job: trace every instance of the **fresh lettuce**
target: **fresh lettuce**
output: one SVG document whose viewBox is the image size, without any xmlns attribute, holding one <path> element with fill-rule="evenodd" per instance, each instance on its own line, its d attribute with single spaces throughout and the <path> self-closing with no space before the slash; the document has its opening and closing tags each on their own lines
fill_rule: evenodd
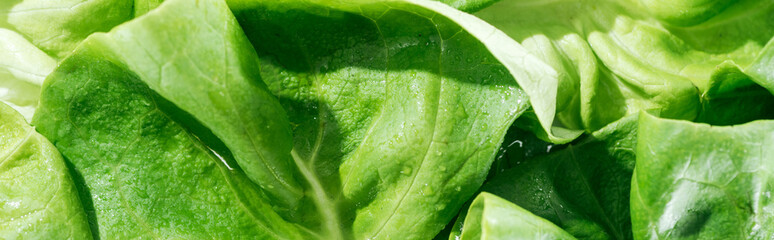
<svg viewBox="0 0 774 240">
<path fill-rule="evenodd" d="M 726 94 L 717 91 L 717 85 L 745 90 L 747 94 L 737 94 L 736 102 L 759 106 L 761 98 L 749 99 L 751 95 L 759 95 L 763 93 L 759 87 L 748 89 L 753 83 L 748 78 L 727 79 L 723 76 L 728 70 L 744 71 L 754 65 L 766 44 L 774 34 L 774 22 L 770 18 L 774 5 L 769 1 L 741 1 L 720 12 L 705 11 L 701 14 L 715 14 L 704 21 L 687 27 L 670 25 L 666 15 L 675 14 L 676 5 L 685 4 L 685 8 L 676 8 L 684 12 L 699 12 L 710 3 L 700 4 L 695 2 L 729 2 L 725 1 L 679 1 L 672 5 L 656 1 L 543 1 L 503 0 L 475 14 L 503 31 L 560 72 L 557 99 L 549 99 L 556 107 L 556 120 L 551 122 L 556 126 L 592 132 L 622 117 L 643 110 L 658 112 L 661 117 L 692 120 L 701 114 L 708 121 L 719 124 L 741 123 L 734 120 L 751 120 L 756 116 L 737 119 L 713 119 L 712 115 L 723 115 L 736 110 L 700 106 L 719 106 L 718 101 L 728 101 Z M 765 109 L 772 109 L 767 103 Z"/>
<path fill-rule="evenodd" d="M 7 239 L 91 239 L 86 213 L 79 198 L 76 186 L 68 167 L 60 154 L 52 144 L 30 126 L 21 115 L 12 108 L 0 102 L 0 147 L 0 238 Z"/>
<path fill-rule="evenodd" d="M 497 61 L 477 37 L 455 22 L 474 17 L 461 14 L 447 6 L 431 2 L 381 4 L 299 5 L 283 2 L 232 3 L 243 26 L 267 26 L 259 34 L 270 34 L 271 40 L 252 34 L 249 42 L 224 2 L 172 0 L 149 13 L 106 34 L 93 34 L 59 65 L 43 87 L 41 103 L 33 124 L 58 146 L 84 178 L 91 195 L 103 196 L 93 201 L 99 235 L 129 237 L 235 237 L 244 234 L 275 238 L 312 235 L 325 239 L 349 238 L 424 239 L 435 235 L 479 187 L 510 123 L 527 108 L 527 96 L 513 80 L 508 68 Z M 296 26 L 335 30 L 338 35 L 317 32 L 304 49 L 296 46 L 304 37 L 283 39 L 282 31 L 297 33 L 306 31 L 272 27 L 272 21 L 285 21 L 281 16 L 309 22 Z M 335 16 L 326 18 L 310 14 L 321 10 Z M 480 71 L 499 73 L 486 78 L 479 78 Z M 405 21 L 416 21 L 414 29 L 404 29 Z M 168 31 L 183 29 L 171 40 Z M 148 204 L 156 206 L 144 211 L 134 210 Z M 267 57 L 260 60 L 251 46 Z M 355 26 L 351 31 L 341 32 L 340 27 Z M 343 41 L 336 38 L 360 39 L 364 41 Z M 514 71 L 525 71 L 521 66 L 513 65 Z M 332 60 L 330 54 L 340 54 L 341 58 Z M 538 61 L 526 54 L 524 61 Z M 196 217 L 194 210 L 210 218 Z M 266 46 L 279 53 L 270 55 Z M 181 169 L 171 173 L 160 169 Z M 321 35 L 332 38 L 322 42 Z"/>
<path fill-rule="evenodd" d="M 492 178 L 480 190 L 494 194 L 514 203 L 542 218 L 548 219 L 579 239 L 632 239 L 629 205 L 629 197 L 631 178 L 635 163 L 635 150 L 638 123 L 636 115 L 632 115 L 607 126 L 576 144 L 572 144 L 561 150 L 542 156 L 535 157 L 519 163 Z"/>
<path fill-rule="evenodd" d="M 637 165 L 632 181 L 631 201 L 633 230 L 639 238 L 700 239 L 766 239 L 774 236 L 774 215 L 770 193 L 774 187 L 770 182 L 771 178 L 769 171 L 774 160 L 771 146 L 773 121 L 757 121 L 737 126 L 717 127 L 680 121 L 661 119 L 644 114 L 639 117 L 640 124 L 637 148 Z"/>
<path fill-rule="evenodd" d="M 458 239 L 542 239 L 546 240 L 553 239 L 575 239 L 569 234 L 550 222 L 534 215 L 528 211 L 508 201 L 491 194 L 484 192 L 479 195 L 472 203 L 467 216 L 465 220 L 466 224 L 461 234 Z"/>
<path fill-rule="evenodd" d="M 0 153 L 0 238 L 67 239 L 466 239 L 766 239 L 773 237 L 767 169 L 773 130 L 765 119 L 774 118 L 774 2 L 758 0 L 286 0 L 12 0 L 0 4 Z"/>
<path fill-rule="evenodd" d="M 56 61 L 31 44 L 26 39 L 16 32 L 6 29 L 0 28 L 0 80 L 0 100 L 6 104 L 11 106 L 29 121 L 32 117 L 39 98 L 40 86 L 46 77 L 56 66 Z"/>
<path fill-rule="evenodd" d="M 0 4 L 0 27 L 15 30 L 30 40 L 33 44 L 52 56 L 61 58 L 67 56 L 78 44 L 92 33 L 108 31 L 115 26 L 147 12 L 159 5 L 163 0 L 8 0 Z"/>
</svg>

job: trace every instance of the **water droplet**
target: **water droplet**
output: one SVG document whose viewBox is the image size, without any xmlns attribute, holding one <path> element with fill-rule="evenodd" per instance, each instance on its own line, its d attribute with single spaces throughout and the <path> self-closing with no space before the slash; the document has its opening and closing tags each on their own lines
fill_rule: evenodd
<svg viewBox="0 0 774 240">
<path fill-rule="evenodd" d="M 406 175 L 410 175 L 412 171 L 412 168 L 408 167 L 403 167 L 401 171 L 399 172 L 402 174 Z"/>
</svg>

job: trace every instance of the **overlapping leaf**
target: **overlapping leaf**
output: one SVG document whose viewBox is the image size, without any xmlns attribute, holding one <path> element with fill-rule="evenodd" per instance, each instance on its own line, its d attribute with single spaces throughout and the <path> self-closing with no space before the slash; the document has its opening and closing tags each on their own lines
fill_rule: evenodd
<svg viewBox="0 0 774 240">
<path fill-rule="evenodd" d="M 634 235 L 636 239 L 666 238 L 671 239 L 765 239 L 773 237 L 774 215 L 770 193 L 773 189 L 770 170 L 774 160 L 771 148 L 774 125 L 771 121 L 758 121 L 742 125 L 727 127 L 714 127 L 703 124 L 661 119 L 643 113 L 640 117 L 639 133 L 637 147 L 637 162 L 632 184 L 631 206 Z"/>
<path fill-rule="evenodd" d="M 250 42 L 244 36 L 225 5 L 219 1 L 172 1 L 108 33 L 93 35 L 49 77 L 35 123 L 73 162 L 74 168 L 83 174 L 102 236 L 147 237 L 232 237 L 246 234 L 276 238 L 297 236 L 359 239 L 428 238 L 439 231 L 483 182 L 495 152 L 512 121 L 527 108 L 528 100 L 515 79 L 555 74 L 523 48 L 480 20 L 439 3 L 418 1 L 328 3 L 322 2 L 229 1 Z M 529 69 L 517 63 L 533 63 Z M 279 99 L 269 94 L 263 82 Z M 298 24 L 286 25 L 289 18 Z M 173 194 L 188 196 L 174 199 Z"/>
<path fill-rule="evenodd" d="M 53 145 L 30 126 L 21 115 L 5 104 L 0 103 L 0 238 L 7 239 L 91 239 L 92 235 L 71 174 L 60 154 Z"/>
</svg>

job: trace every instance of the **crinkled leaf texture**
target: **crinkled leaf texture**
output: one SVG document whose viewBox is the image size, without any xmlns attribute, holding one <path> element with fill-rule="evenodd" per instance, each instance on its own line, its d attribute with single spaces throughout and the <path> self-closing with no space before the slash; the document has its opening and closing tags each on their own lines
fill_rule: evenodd
<svg viewBox="0 0 774 240">
<path fill-rule="evenodd" d="M 480 189 L 514 203 L 540 217 L 552 222 L 578 239 L 632 239 L 629 204 L 630 181 L 635 162 L 634 148 L 636 144 L 637 115 L 630 115 L 603 128 L 577 143 L 568 146 L 564 149 L 548 154 L 526 159 L 516 159 L 512 168 L 498 172 Z M 459 217 L 454 230 L 467 225 Z M 459 236 L 460 232 L 453 232 L 452 237 Z M 505 142 L 512 141 L 506 137 Z M 510 157 L 515 155 L 509 154 L 504 156 Z M 464 212 L 460 216 L 468 214 Z"/>
<path fill-rule="evenodd" d="M 461 236 L 457 239 L 468 240 L 504 240 L 508 239 L 519 240 L 524 240 L 541 239 L 545 240 L 564 239 L 575 239 L 574 237 L 552 223 L 535 215 L 513 203 L 494 195 L 483 192 L 473 201 L 467 215 Z"/>
<path fill-rule="evenodd" d="M 756 58 L 764 53 L 764 46 L 774 35 L 774 23 L 771 19 L 774 3 L 770 1 L 744 0 L 740 1 L 706 0 L 674 1 L 646 0 L 638 1 L 554 0 L 502 0 L 476 13 L 476 15 L 502 30 L 557 71 L 559 75 L 556 83 L 537 85 L 538 90 L 524 84 L 525 92 L 556 92 L 556 94 L 530 95 L 534 112 L 519 120 L 522 125 L 535 131 L 551 142 L 567 142 L 569 137 L 560 135 L 559 129 L 594 131 L 624 116 L 646 110 L 667 118 L 704 121 L 715 124 L 737 124 L 760 117 L 770 117 L 773 108 L 773 98 L 746 76 L 727 75 L 729 71 L 748 73 Z M 719 91 L 721 85 L 726 87 Z"/>
<path fill-rule="evenodd" d="M 647 114 L 641 114 L 636 152 L 637 161 L 632 183 L 631 202 L 632 222 L 635 239 L 771 239 L 774 235 L 774 214 L 771 193 L 774 188 L 770 171 L 774 165 L 774 152 L 771 147 L 774 140 L 774 121 L 757 121 L 737 126 L 723 127 L 657 118 Z"/>
<path fill-rule="evenodd" d="M 7 105 L 0 103 L 0 238 L 5 239 L 88 239 L 92 237 L 84 210 L 79 199 L 75 185 L 66 165 L 60 154 L 52 144 L 32 128 L 19 113 Z"/>
<path fill-rule="evenodd" d="M 221 238 L 420 239 L 433 237 L 457 213 L 461 205 L 480 187 L 509 125 L 528 108 L 527 96 L 518 83 L 556 73 L 500 31 L 473 17 L 437 2 L 423 1 L 230 1 L 231 12 L 221 0 L 169 0 L 154 10 L 105 34 L 93 34 L 60 65 L 44 84 L 40 107 L 32 123 L 55 143 L 85 181 L 81 194 L 100 237 L 197 238 Z"/>
</svg>

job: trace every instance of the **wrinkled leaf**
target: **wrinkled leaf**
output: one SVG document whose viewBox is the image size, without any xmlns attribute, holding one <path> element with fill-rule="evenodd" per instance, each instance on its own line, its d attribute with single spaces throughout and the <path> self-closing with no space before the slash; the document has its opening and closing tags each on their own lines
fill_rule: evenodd
<svg viewBox="0 0 774 240">
<path fill-rule="evenodd" d="M 752 99 L 742 94 L 732 97 L 728 95 L 699 98 L 700 94 L 710 91 L 712 79 L 719 80 L 712 74 L 724 74 L 717 67 L 724 64 L 732 64 L 742 69 L 748 68 L 774 34 L 774 24 L 769 15 L 774 6 L 770 1 L 588 1 L 583 0 L 563 1 L 549 1 L 503 0 L 475 14 L 502 30 L 559 72 L 558 84 L 542 85 L 543 91 L 557 91 L 556 98 L 546 95 L 539 99 L 531 99 L 537 117 L 533 119 L 521 119 L 524 125 L 542 134 L 542 130 L 533 122 L 539 122 L 544 130 L 548 124 L 553 128 L 580 129 L 592 132 L 624 116 L 644 110 L 658 112 L 662 117 L 691 120 L 700 115 L 732 115 L 738 111 L 729 102 L 749 103 L 762 98 Z M 733 124 L 746 118 L 734 119 L 706 119 L 721 124 Z M 555 120 L 550 108 L 535 108 L 536 100 L 555 106 Z M 555 142 L 566 142 L 553 136 L 548 132 L 546 139 Z M 673 22 L 685 21 L 681 26 L 664 24 L 660 21 Z"/>
<path fill-rule="evenodd" d="M 774 164 L 774 154 L 771 147 L 774 135 L 774 123 L 770 121 L 757 121 L 742 125 L 727 127 L 720 127 L 673 120 L 662 119 L 641 113 L 637 149 L 637 161 L 632 183 L 631 202 L 633 231 L 636 239 L 769 239 L 774 237 L 774 210 L 770 194 L 774 188 L 769 170 Z"/>
<path fill-rule="evenodd" d="M 579 143 L 571 145 L 564 149 L 524 160 L 511 168 L 499 173 L 484 185 L 481 190 L 496 195 L 514 203 L 540 217 L 552 222 L 579 239 L 632 239 L 631 226 L 629 219 L 629 202 L 630 180 L 635 161 L 634 148 L 636 141 L 637 115 L 631 115 L 605 127 Z"/>
<path fill-rule="evenodd" d="M 482 183 L 508 125 L 528 107 L 526 96 L 513 78 L 553 74 L 546 66 L 503 35 L 479 20 L 439 3 L 423 1 L 377 3 L 279 2 L 271 1 L 229 2 L 261 58 L 261 66 L 226 8 L 218 1 L 177 0 L 164 3 L 160 7 L 105 34 L 93 35 L 49 77 L 35 122 L 73 162 L 86 181 L 85 197 L 90 196 L 101 236 L 195 238 L 208 235 L 219 237 L 255 236 L 273 238 L 288 237 L 378 239 L 429 238 L 439 231 Z M 252 174 L 249 166 L 268 154 L 275 154 L 264 170 L 284 171 L 288 174 Z M 294 192 L 278 180 L 299 179 L 302 197 L 295 202 L 281 194 Z M 288 155 L 293 165 L 285 169 L 282 160 Z M 180 36 L 169 39 L 167 31 L 181 31 Z M 261 79 L 280 100 L 265 92 Z M 514 61 L 532 63 L 534 68 L 525 68 Z M 169 198 L 170 194 L 194 196 L 190 198 Z M 288 18 L 304 24 L 285 25 Z M 131 175 L 131 188 L 123 187 Z M 498 53 L 497 46 L 511 51 Z M 246 176 L 262 187 L 260 191 Z M 306 34 L 289 38 L 286 34 Z M 411 21 L 413 28 L 403 28 Z"/>
</svg>

